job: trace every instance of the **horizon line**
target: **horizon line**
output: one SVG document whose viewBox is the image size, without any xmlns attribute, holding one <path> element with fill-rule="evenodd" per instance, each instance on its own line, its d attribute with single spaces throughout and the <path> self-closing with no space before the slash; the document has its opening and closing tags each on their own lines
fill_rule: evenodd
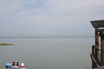
<svg viewBox="0 0 104 69">
<path fill-rule="evenodd" d="M 1 38 L 95 38 L 93 37 L 0 37 Z"/>
</svg>

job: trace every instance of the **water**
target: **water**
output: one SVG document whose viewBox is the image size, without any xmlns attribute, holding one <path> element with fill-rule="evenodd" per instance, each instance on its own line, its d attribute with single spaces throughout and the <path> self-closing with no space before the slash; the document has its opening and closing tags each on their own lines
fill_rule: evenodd
<svg viewBox="0 0 104 69">
<path fill-rule="evenodd" d="M 89 55 L 90 53 L 92 44 L 94 44 L 94 39 L 92 38 L 0 38 L 0 43 L 4 42 L 9 43 L 13 43 L 16 45 L 12 46 L 0 46 L 0 69 L 5 69 L 5 65 L 3 65 L 7 62 L 10 62 L 12 60 L 17 60 L 21 62 L 24 62 L 27 67 L 28 65 L 28 69 L 91 69 L 91 60 Z"/>
</svg>

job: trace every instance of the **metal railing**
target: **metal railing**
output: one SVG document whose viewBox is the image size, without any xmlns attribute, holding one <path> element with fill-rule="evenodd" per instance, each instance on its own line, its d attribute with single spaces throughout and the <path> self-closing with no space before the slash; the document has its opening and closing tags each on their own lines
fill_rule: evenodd
<svg viewBox="0 0 104 69">
<path fill-rule="evenodd" d="M 92 59 L 92 69 L 97 68 L 99 66 L 101 66 L 101 49 L 97 48 L 93 45 L 92 48 L 92 55 L 90 55 Z"/>
</svg>

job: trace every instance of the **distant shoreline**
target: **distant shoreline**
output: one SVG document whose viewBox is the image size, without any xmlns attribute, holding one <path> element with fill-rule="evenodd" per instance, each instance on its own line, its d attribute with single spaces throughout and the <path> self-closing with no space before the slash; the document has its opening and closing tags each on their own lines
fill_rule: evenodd
<svg viewBox="0 0 104 69">
<path fill-rule="evenodd" d="M 8 43 L 0 43 L 0 47 L 1 45 L 4 46 L 10 45 L 14 45 L 16 44 Z"/>
</svg>

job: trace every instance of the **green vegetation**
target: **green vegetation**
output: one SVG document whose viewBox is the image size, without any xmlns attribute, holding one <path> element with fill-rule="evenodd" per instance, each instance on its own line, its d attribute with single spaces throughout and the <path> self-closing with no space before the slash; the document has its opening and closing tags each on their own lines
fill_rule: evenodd
<svg viewBox="0 0 104 69">
<path fill-rule="evenodd" d="M 0 43 L 0 46 L 6 46 L 10 45 L 14 45 L 16 44 L 6 43 Z"/>
</svg>

